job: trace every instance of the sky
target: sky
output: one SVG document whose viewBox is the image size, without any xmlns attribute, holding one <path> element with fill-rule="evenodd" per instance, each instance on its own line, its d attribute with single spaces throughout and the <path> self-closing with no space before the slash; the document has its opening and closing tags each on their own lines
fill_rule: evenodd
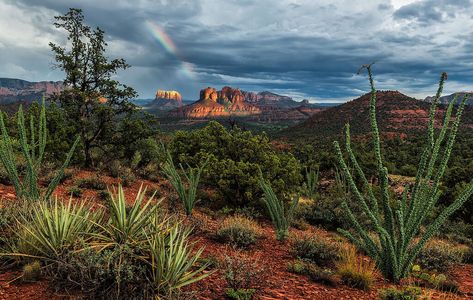
<svg viewBox="0 0 473 300">
<path fill-rule="evenodd" d="M 135 88 L 141 98 L 154 98 L 157 89 L 177 90 L 188 100 L 198 100 L 199 90 L 208 86 L 220 88 L 226 85 L 250 91 L 267 90 L 292 97 L 297 100 L 308 99 L 312 102 L 342 102 L 355 98 L 369 90 L 366 74 L 356 74 L 361 65 L 374 62 L 373 70 L 378 90 L 399 90 L 408 95 L 420 98 L 434 94 L 440 73 L 446 71 L 449 75 L 444 93 L 473 90 L 473 0 L 414 0 L 370 1 L 258 0 L 83 0 L 79 1 L 57 0 L 0 0 L 0 77 L 18 78 L 31 81 L 62 80 L 65 75 L 53 67 L 53 55 L 48 42 L 66 45 L 66 33 L 53 27 L 54 16 L 63 14 L 71 7 L 82 9 L 88 26 L 102 28 L 106 33 L 107 51 L 109 58 L 125 58 L 132 67 L 119 73 L 116 79 Z"/>
</svg>

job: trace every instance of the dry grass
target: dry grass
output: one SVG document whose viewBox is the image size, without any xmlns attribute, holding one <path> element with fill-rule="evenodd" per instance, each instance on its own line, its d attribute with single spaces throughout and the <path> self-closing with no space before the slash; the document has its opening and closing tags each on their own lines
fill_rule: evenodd
<svg viewBox="0 0 473 300">
<path fill-rule="evenodd" d="M 352 287 L 364 290 L 369 290 L 374 282 L 376 271 L 375 263 L 369 259 L 358 255 L 356 248 L 350 244 L 346 243 L 340 246 L 340 258 L 336 265 L 337 271 L 341 278 L 343 283 Z"/>
<path fill-rule="evenodd" d="M 218 239 L 223 242 L 231 244 L 233 246 L 240 248 L 245 248 L 255 243 L 258 238 L 262 235 L 262 230 L 260 226 L 253 220 L 244 216 L 238 215 L 225 218 L 218 228 L 216 235 Z"/>
</svg>

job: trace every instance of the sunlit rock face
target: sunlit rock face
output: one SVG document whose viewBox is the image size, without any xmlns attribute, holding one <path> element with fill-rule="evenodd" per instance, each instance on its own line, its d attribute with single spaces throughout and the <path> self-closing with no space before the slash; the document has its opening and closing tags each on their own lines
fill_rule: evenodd
<svg viewBox="0 0 473 300">
<path fill-rule="evenodd" d="M 182 98 L 181 94 L 177 91 L 171 90 L 159 90 L 156 92 L 156 96 L 155 98 L 152 102 L 147 105 L 147 108 L 157 110 L 171 110 L 173 109 L 182 107 Z"/>
<path fill-rule="evenodd" d="M 239 89 L 235 89 L 226 85 L 219 91 L 212 87 L 205 88 L 200 91 L 199 100 L 192 104 L 184 107 L 178 112 L 185 117 L 192 118 L 203 118 L 224 117 L 232 115 L 241 116 L 256 114 L 261 113 L 261 110 L 257 107 L 245 101 L 245 96 Z"/>
<path fill-rule="evenodd" d="M 182 102 L 182 98 L 179 92 L 171 90 L 170 91 L 164 90 L 158 90 L 156 94 L 156 99 L 161 99 L 174 100 L 178 102 Z"/>
</svg>

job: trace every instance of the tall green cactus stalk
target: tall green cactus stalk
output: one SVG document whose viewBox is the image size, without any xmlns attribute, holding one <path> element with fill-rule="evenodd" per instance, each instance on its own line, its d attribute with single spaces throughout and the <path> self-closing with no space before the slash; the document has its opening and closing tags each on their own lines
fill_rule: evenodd
<svg viewBox="0 0 473 300">
<path fill-rule="evenodd" d="M 439 188 L 449 159 L 459 126 L 460 119 L 467 99 L 467 94 L 462 100 L 456 111 L 455 118 L 451 119 L 453 108 L 457 98 L 448 105 L 442 126 L 436 136 L 435 131 L 435 115 L 438 103 L 447 74 L 443 73 L 440 78 L 439 87 L 430 109 L 427 136 L 427 144 L 422 154 L 418 168 L 415 183 L 411 186 L 406 186 L 401 199 L 391 199 L 388 190 L 388 172 L 383 163 L 381 152 L 379 132 L 376 117 L 376 92 L 371 71 L 371 64 L 367 68 L 371 88 L 370 117 L 373 142 L 381 192 L 380 199 L 376 199 L 373 190 L 359 164 L 351 148 L 349 125 L 346 126 L 345 147 L 348 157 L 347 163 L 344 158 L 338 142 L 333 142 L 340 167 L 354 196 L 369 219 L 372 225 L 368 227 L 362 227 L 346 203 L 343 205 L 353 226 L 354 234 L 339 228 L 339 232 L 374 259 L 378 267 L 386 278 L 397 283 L 408 275 L 414 261 L 425 244 L 439 229 L 444 222 L 469 199 L 473 192 L 473 181 L 471 181 L 457 199 L 444 209 L 440 213 L 433 221 L 426 225 L 425 231 L 420 232 L 420 228 L 436 204 L 441 194 Z M 354 177 L 360 180 L 362 186 L 358 187 L 355 183 Z M 377 238 L 369 234 L 369 230 L 374 231 Z M 348 164 L 353 167 L 353 171 L 349 171 Z"/>
<path fill-rule="evenodd" d="M 3 113 L 0 113 L 0 129 L 2 135 L 0 145 L 0 159 L 6 171 L 8 176 L 14 187 L 18 198 L 23 198 L 29 200 L 49 199 L 49 198 L 59 183 L 79 141 L 78 137 L 68 153 L 64 163 L 53 180 L 51 182 L 42 196 L 38 182 L 39 176 L 38 176 L 44 156 L 47 139 L 47 130 L 46 123 L 45 104 L 43 100 L 39 118 L 38 129 L 35 129 L 35 123 L 33 115 L 30 116 L 29 133 L 28 137 L 25 123 L 25 119 L 22 106 L 20 106 L 17 115 L 17 123 L 19 136 L 18 139 L 21 147 L 21 151 L 26 161 L 26 167 L 25 174 L 21 177 L 18 171 L 15 154 L 12 145 L 12 141 L 9 135 L 4 122 Z"/>
<path fill-rule="evenodd" d="M 263 191 L 264 195 L 264 201 L 267 207 L 271 218 L 276 230 L 276 238 L 280 241 L 284 241 L 288 237 L 289 233 L 289 228 L 292 221 L 293 215 L 299 201 L 299 196 L 294 196 L 288 208 L 285 208 L 284 201 L 278 198 L 274 192 L 270 184 L 264 180 L 263 176 L 260 170 L 260 186 Z"/>
<path fill-rule="evenodd" d="M 306 196 L 314 200 L 317 194 L 318 181 L 319 175 L 319 171 L 313 170 L 315 169 L 309 168 L 311 169 L 306 169 L 306 180 L 305 184 Z"/>
</svg>

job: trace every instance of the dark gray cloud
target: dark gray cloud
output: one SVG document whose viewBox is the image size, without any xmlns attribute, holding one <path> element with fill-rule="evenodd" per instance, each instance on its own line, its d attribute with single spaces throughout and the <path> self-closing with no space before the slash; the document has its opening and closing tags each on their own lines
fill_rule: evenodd
<svg viewBox="0 0 473 300">
<path fill-rule="evenodd" d="M 61 1 L 57 0 L 0 0 L 0 76 L 19 77 L 31 80 L 50 80 L 61 79 L 62 73 L 51 69 L 52 55 L 47 45 L 48 41 L 65 44 L 65 35 L 52 26 L 53 16 L 65 13 L 70 6 L 83 9 L 88 24 L 106 30 L 110 57 L 124 57 L 133 67 L 119 74 L 119 79 L 136 88 L 141 97 L 152 97 L 156 89 L 177 89 L 188 99 L 195 99 L 201 87 L 230 85 L 249 90 L 269 90 L 302 98 L 310 98 L 315 101 L 328 100 L 347 100 L 367 91 L 368 84 L 364 75 L 355 75 L 360 65 L 375 61 L 375 74 L 378 87 L 382 89 L 398 89 L 411 95 L 419 97 L 434 93 L 440 71 L 450 72 L 448 91 L 472 89 L 473 77 L 471 66 L 472 53 L 473 21 L 471 14 L 472 2 L 465 0 L 416 1 L 412 0 L 388 1 L 368 1 L 353 3 L 349 1 L 273 0 L 220 1 L 216 0 L 142 0 L 138 1 L 108 0 Z M 170 53 L 148 28 L 149 21 L 159 26 L 173 41 L 177 50 Z"/>
</svg>

